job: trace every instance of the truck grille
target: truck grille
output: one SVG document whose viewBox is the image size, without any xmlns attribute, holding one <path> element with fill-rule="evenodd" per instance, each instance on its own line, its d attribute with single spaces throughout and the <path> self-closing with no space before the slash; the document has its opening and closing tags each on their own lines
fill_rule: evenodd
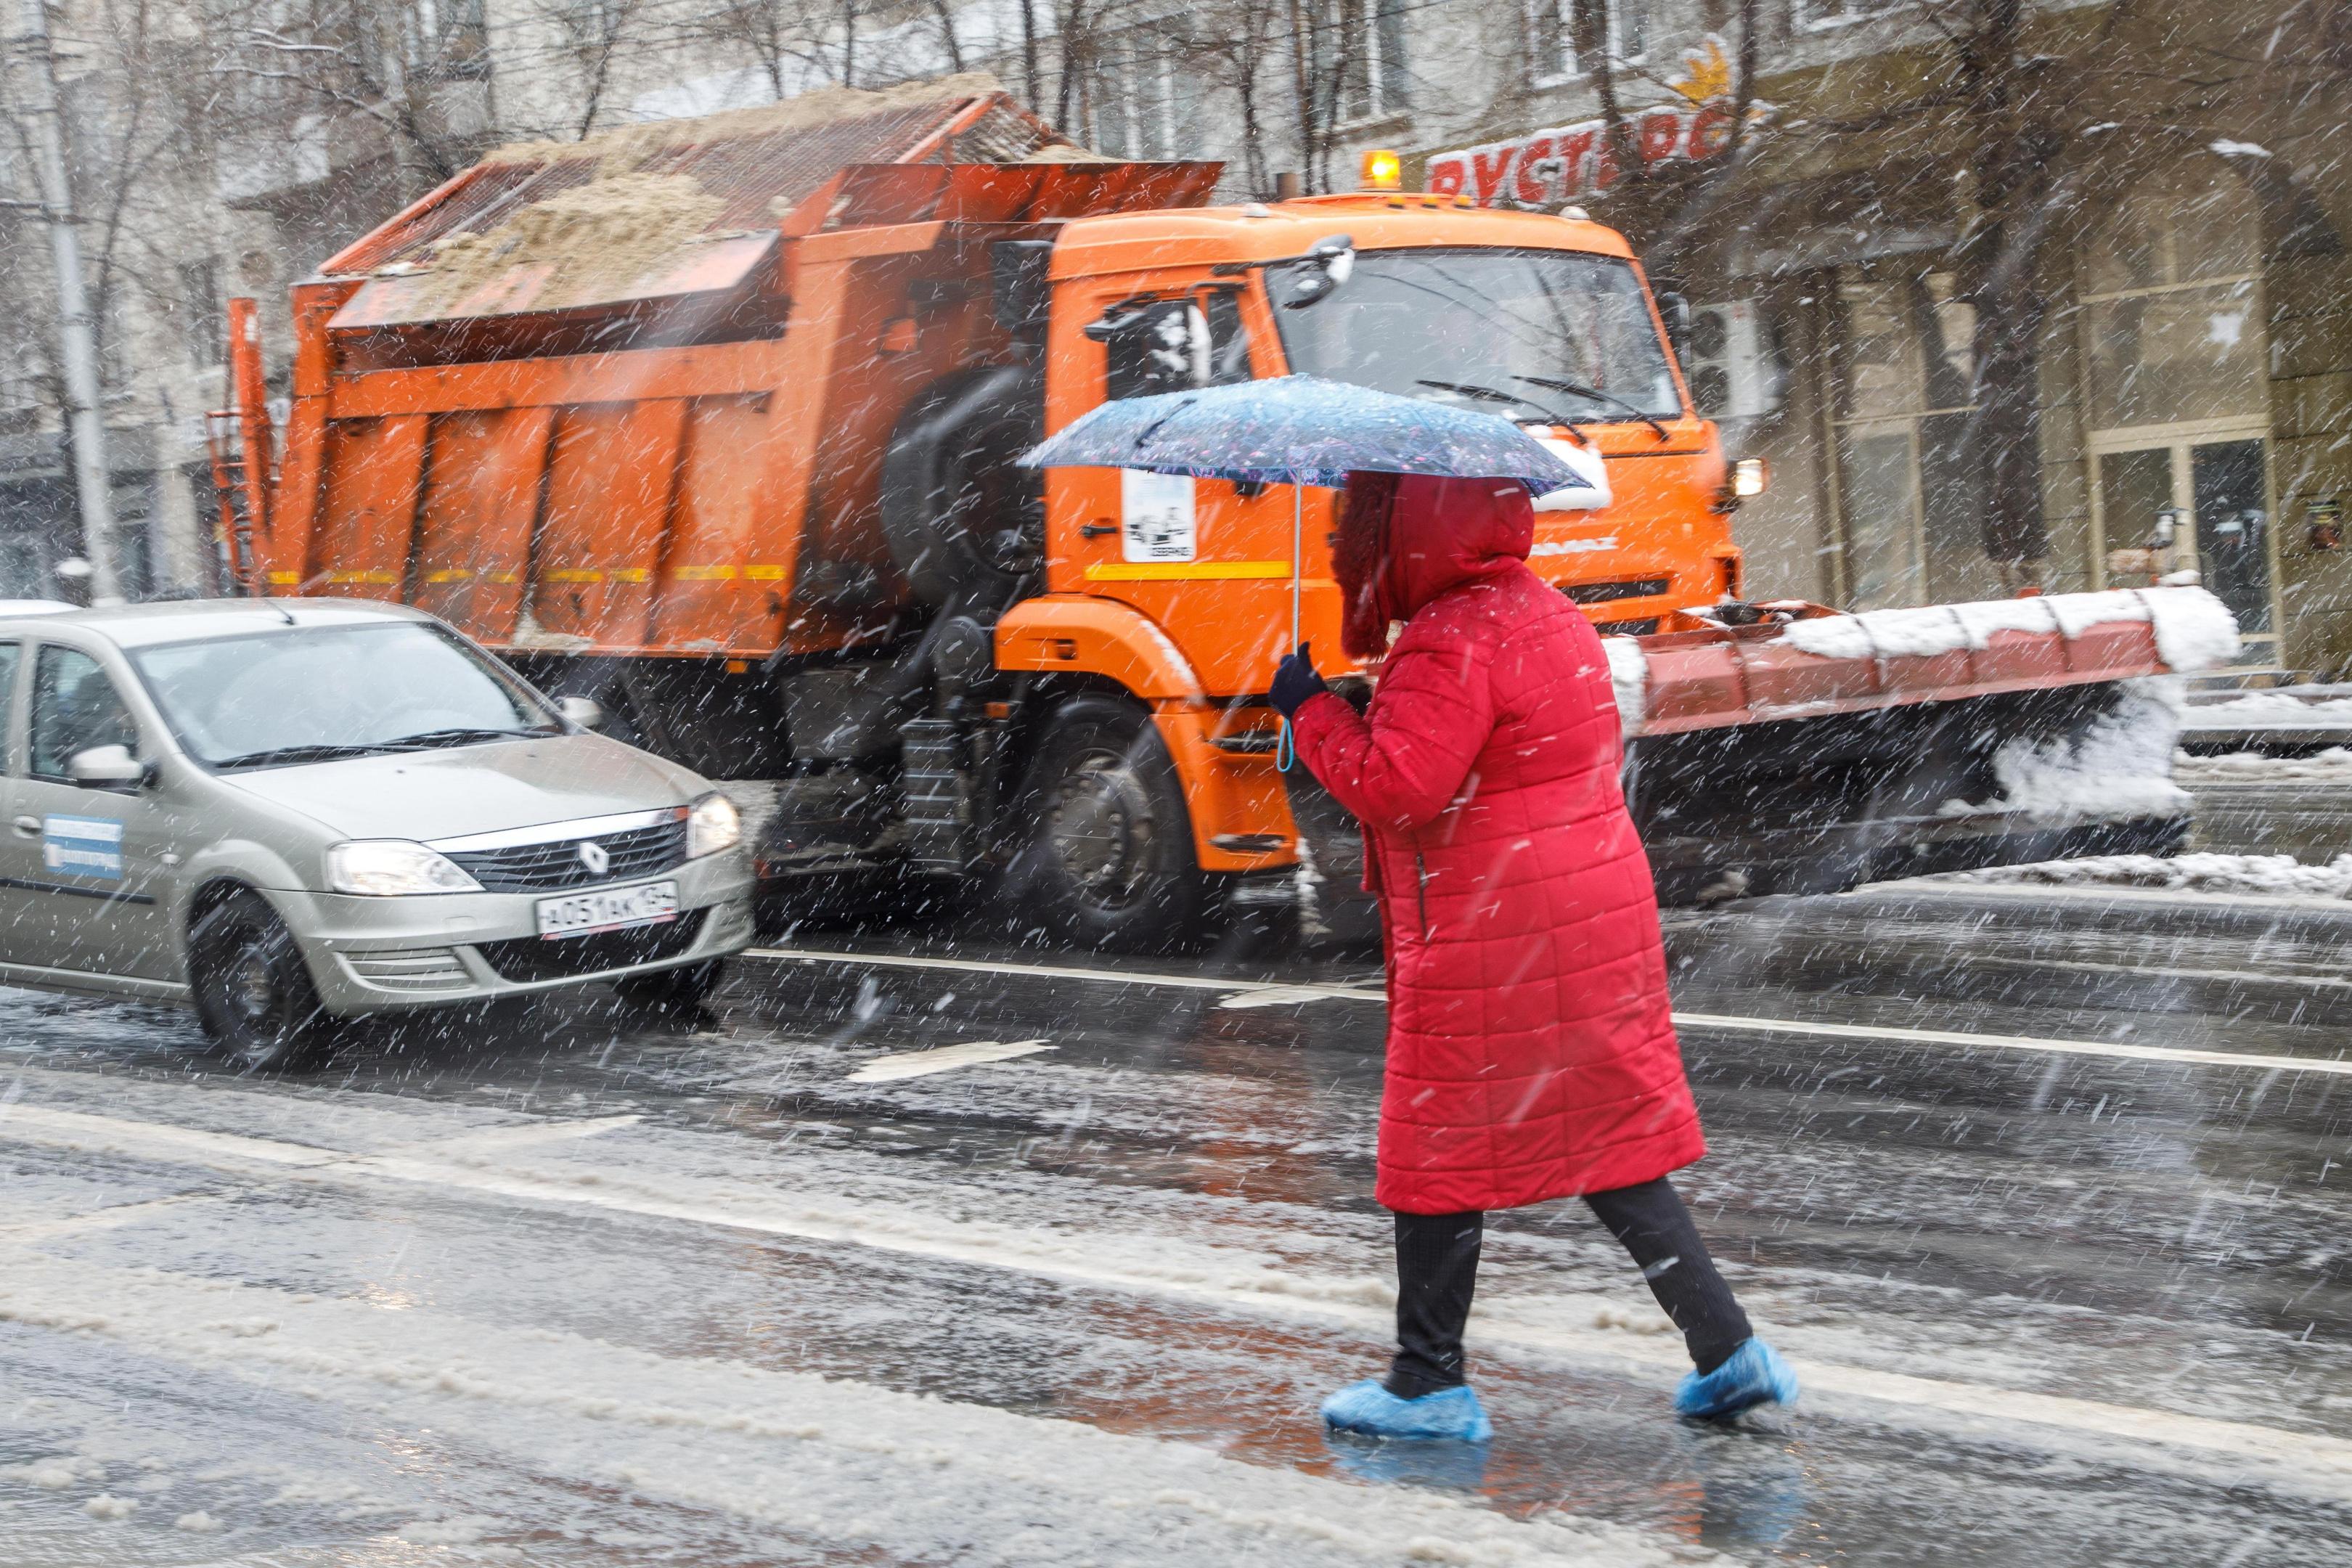
<svg viewBox="0 0 2352 1568">
<path fill-rule="evenodd" d="M 519 983 L 585 976 L 677 956 L 689 950 L 699 935 L 707 910 L 694 910 L 661 924 L 569 938 L 521 938 L 477 943 L 477 951 L 503 979 Z"/>
<path fill-rule="evenodd" d="M 1669 576 L 1629 580 L 1563 584 L 1559 590 L 1575 604 L 1591 604 L 1649 597 L 1666 594 L 1673 584 Z"/>
<path fill-rule="evenodd" d="M 473 876 L 485 890 L 495 892 L 530 892 L 559 890 L 654 874 L 674 868 L 685 859 L 687 825 L 682 816 L 678 820 L 600 836 L 563 838 L 488 849 L 448 852 L 448 858 Z M 579 846 L 589 842 L 603 847 L 610 862 L 603 872 L 592 871 L 580 857 Z"/>
</svg>

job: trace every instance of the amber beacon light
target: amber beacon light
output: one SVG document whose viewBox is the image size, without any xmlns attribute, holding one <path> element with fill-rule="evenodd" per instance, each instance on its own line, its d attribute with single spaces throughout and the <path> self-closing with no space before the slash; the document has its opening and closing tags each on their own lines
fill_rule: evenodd
<svg viewBox="0 0 2352 1568">
<path fill-rule="evenodd" d="M 1360 188 L 1371 191 L 1397 191 L 1401 185 L 1401 160 L 1395 152 L 1385 150 L 1372 150 L 1362 153 Z"/>
</svg>

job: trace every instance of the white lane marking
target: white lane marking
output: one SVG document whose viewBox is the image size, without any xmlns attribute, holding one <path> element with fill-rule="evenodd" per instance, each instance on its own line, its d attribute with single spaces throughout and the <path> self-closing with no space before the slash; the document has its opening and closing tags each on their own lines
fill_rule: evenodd
<svg viewBox="0 0 2352 1568">
<path fill-rule="evenodd" d="M 1895 882 L 1868 884 L 1835 897 L 1869 903 L 1898 899 L 1961 902 L 1982 899 L 2049 901 L 2062 900 L 2164 906 L 2182 912 L 2210 906 L 2272 910 L 2283 916 L 2324 911 L 2352 920 L 2352 900 L 2309 896 L 2243 894 L 2106 886 L 2093 884 L 1985 883 L 1937 884 Z"/>
<path fill-rule="evenodd" d="M 320 1166 L 351 1157 L 345 1152 L 171 1125 L 131 1121 L 34 1106 L 17 1101 L 0 1113 L 0 1139 L 30 1134 L 28 1141 L 96 1151 L 136 1155 L 161 1154 L 282 1166 Z"/>
<path fill-rule="evenodd" d="M 2317 1058 L 1980 1034 L 1711 1015 L 1676 1013 L 1674 1016 L 1678 1026 L 1755 1033 L 1799 1035 L 1929 1045 L 2232 1067 L 2252 1069 L 2352 1075 L 2352 1059 Z"/>
<path fill-rule="evenodd" d="M 645 1120 L 641 1114 L 632 1113 L 575 1120 L 553 1119 L 488 1129 L 401 1145 L 404 1151 L 460 1152 L 472 1152 L 520 1148 L 586 1138 L 636 1124 Z"/>
<path fill-rule="evenodd" d="M 1350 987 L 1217 978 L 1161 973 L 880 954 L 871 955 L 824 950 L 751 948 L 742 956 L 805 963 L 857 963 L 883 967 L 986 973 L 1223 992 L 1239 994 L 1280 992 L 1370 1001 L 1384 1001 L 1383 992 Z"/>
<path fill-rule="evenodd" d="M 964 1067 L 1005 1061 L 1055 1048 L 1042 1037 L 1015 1042 L 980 1041 L 929 1049 L 884 1055 L 871 1059 L 846 1076 L 845 1081 L 858 1083 L 890 1082 L 947 1071 Z"/>
<path fill-rule="evenodd" d="M 796 1194 L 774 1194 L 800 1206 L 741 1207 L 740 1194 L 705 1179 L 672 1178 L 674 1195 L 634 1190 L 603 1172 L 597 1184 L 477 1162 L 446 1163 L 413 1150 L 320 1163 L 301 1146 L 284 1145 L 276 1164 L 294 1182 L 327 1181 L 366 1186 L 394 1183 L 674 1220 L 710 1227 L 859 1247 L 991 1269 L 1059 1279 L 1087 1286 L 1206 1301 L 1219 1306 L 1381 1330 L 1391 1320 L 1386 1307 L 1229 1283 L 1236 1270 L 1198 1268 L 1177 1258 L 1165 1274 L 1108 1263 L 1115 1252 L 1065 1237 L 1050 1256 L 1012 1253 L 992 1234 L 930 1213 L 863 1212 L 827 1215 Z M 1812 1394 L 1849 1396 L 1871 1402 L 1873 1418 L 1902 1420 L 1933 1410 L 2223 1455 L 2325 1476 L 2340 1489 L 2352 1477 L 2352 1439 L 1982 1384 L 1913 1376 L 1805 1358 L 1792 1360 Z M 1678 1372 L 1685 1363 L 1678 1348 L 1660 1337 L 1562 1328 L 1512 1319 L 1512 1302 L 1481 1318 L 1486 1342 L 1582 1361 Z M 148 1142 L 200 1161 L 251 1161 L 209 1139 L 175 1138 L 185 1130 L 164 1124 L 79 1115 L 77 1134 L 32 1120 L 0 1122 L 0 1141 L 65 1142 L 103 1122 L 115 1144 L 128 1148 Z M 0 1247 L 22 1245 L 14 1237 L 0 1237 Z"/>
<path fill-rule="evenodd" d="M 2243 984 L 2261 984 L 2315 989 L 2352 989 L 2352 981 L 2334 976 L 2235 970 L 2142 965 L 2039 958 L 2015 958 L 1973 954 L 1967 962 L 1973 966 L 2029 970 L 2046 969 L 2077 973 L 2096 973 L 2187 980 L 2210 980 Z"/>
<path fill-rule="evenodd" d="M 1322 1000 L 1384 1000 L 1384 994 L 1333 986 L 1271 984 L 1247 990 L 1236 991 L 1222 998 L 1216 1005 L 1220 1011 L 1297 1005 Z"/>
<path fill-rule="evenodd" d="M 1675 1012 L 1673 1022 L 1682 1027 L 2069 1055 L 2352 1076 L 2352 1060 L 2203 1050 L 2114 1043 L 1759 1017 Z M 1275 1001 L 1252 1001 L 1245 998 L 1291 991 L 1369 1002 L 1384 1001 L 1382 993 L 1337 986 L 1287 986 L 1276 983 L 1217 981 L 1133 972 L 858 954 L 814 950 L 753 949 L 751 955 L 797 961 L 1014 974 L 1035 973 L 1103 983 L 1233 990 L 1236 996 L 1222 1005 L 1273 1005 Z"/>
</svg>

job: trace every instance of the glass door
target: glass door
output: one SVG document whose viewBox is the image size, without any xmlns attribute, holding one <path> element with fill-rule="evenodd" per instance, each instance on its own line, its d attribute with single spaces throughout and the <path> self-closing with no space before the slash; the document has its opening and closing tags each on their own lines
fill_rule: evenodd
<svg viewBox="0 0 2352 1568">
<path fill-rule="evenodd" d="M 2273 632 L 2269 526 L 2263 442 L 2256 438 L 2195 445 L 2189 453 L 2197 547 L 2204 584 L 2235 614 L 2242 635 L 2263 636 Z"/>
</svg>

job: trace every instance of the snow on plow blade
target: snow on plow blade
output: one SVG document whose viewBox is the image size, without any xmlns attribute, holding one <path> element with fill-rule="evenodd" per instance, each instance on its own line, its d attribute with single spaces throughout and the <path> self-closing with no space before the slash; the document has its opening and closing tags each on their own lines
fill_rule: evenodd
<svg viewBox="0 0 2352 1568">
<path fill-rule="evenodd" d="M 2179 708 L 2176 676 L 2227 661 L 2237 650 L 2236 628 L 2225 607 L 2200 588 L 2165 588 L 2061 595 L 1805 618 L 1791 622 L 1607 640 L 1628 741 L 1627 790 L 1664 897 L 1674 901 L 1770 892 L 1835 890 L 1870 879 L 2096 854 L 2169 851 L 2189 828 L 2189 797 L 2169 780 Z"/>
</svg>

